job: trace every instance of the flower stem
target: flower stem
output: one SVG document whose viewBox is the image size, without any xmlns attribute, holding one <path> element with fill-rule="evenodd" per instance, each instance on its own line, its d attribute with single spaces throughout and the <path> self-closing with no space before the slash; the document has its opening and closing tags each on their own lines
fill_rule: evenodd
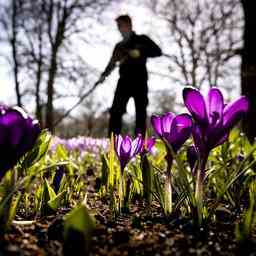
<svg viewBox="0 0 256 256">
<path fill-rule="evenodd" d="M 146 155 L 142 155 L 141 158 L 142 179 L 143 185 L 143 196 L 146 201 L 148 205 L 151 205 L 152 199 L 152 190 L 153 192 L 152 184 L 153 176 L 152 169 L 151 169 L 149 161 Z"/>
<path fill-rule="evenodd" d="M 199 167 L 197 171 L 196 181 L 195 196 L 195 200 L 197 212 L 197 223 L 200 227 L 202 225 L 203 217 L 203 196 L 204 198 L 203 191 L 203 183 L 205 175 L 205 168 L 208 157 L 208 154 L 207 154 L 201 158 L 199 163 Z"/>
<path fill-rule="evenodd" d="M 126 175 L 124 172 L 123 168 L 121 168 L 120 170 L 120 174 L 119 191 L 119 213 L 128 213 L 129 211 L 129 198 L 131 183 L 130 176 L 126 177 Z"/>
<path fill-rule="evenodd" d="M 121 208 L 122 213 L 129 213 L 129 201 L 131 186 L 131 177 L 130 179 L 129 174 L 127 178 L 126 176 L 125 188 L 124 199 L 122 210 Z"/>
<path fill-rule="evenodd" d="M 172 155 L 168 152 L 166 156 L 167 165 L 166 178 L 164 186 L 164 211 L 166 216 L 170 215 L 172 212 L 172 188 L 171 171 L 173 159 Z"/>
<path fill-rule="evenodd" d="M 119 189 L 119 213 L 120 213 L 122 208 L 124 204 L 124 194 L 123 179 L 123 173 L 124 173 L 122 169 L 120 169 L 120 174 Z"/>
</svg>

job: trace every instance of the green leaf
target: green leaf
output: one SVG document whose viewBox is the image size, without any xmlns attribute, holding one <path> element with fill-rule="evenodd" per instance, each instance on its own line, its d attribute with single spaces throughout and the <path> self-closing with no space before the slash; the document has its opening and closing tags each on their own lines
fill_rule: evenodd
<svg viewBox="0 0 256 256">
<path fill-rule="evenodd" d="M 106 186 L 108 185 L 108 179 L 109 173 L 108 169 L 109 171 L 107 160 L 105 155 L 102 155 L 101 158 L 102 165 L 101 170 L 101 185 Z"/>
<path fill-rule="evenodd" d="M 112 134 L 111 138 L 110 149 L 108 162 L 109 172 L 108 183 L 109 183 L 108 185 L 111 191 L 112 190 L 114 189 L 115 177 L 115 165 L 114 167 L 115 161 L 115 157 L 114 140 L 114 135 Z"/>
<path fill-rule="evenodd" d="M 62 192 L 55 196 L 54 198 L 47 202 L 48 206 L 54 211 L 57 211 L 59 207 L 60 207 L 62 202 L 65 197 L 66 191 L 62 191 Z"/>
<path fill-rule="evenodd" d="M 150 205 L 152 201 L 152 195 L 151 191 L 153 191 L 153 170 L 151 165 L 147 157 L 147 155 L 146 155 L 142 157 L 141 162 L 142 179 L 143 185 L 143 191 L 144 197 Z"/>
<path fill-rule="evenodd" d="M 22 196 L 21 192 L 18 192 L 18 193 L 12 203 L 9 213 L 9 217 L 7 223 L 7 227 L 9 227 L 12 223 L 13 219 L 14 220 L 17 210 L 19 203 L 21 199 L 21 194 Z"/>
<path fill-rule="evenodd" d="M 64 221 L 64 226 L 65 234 L 67 233 L 68 229 L 72 228 L 73 229 L 84 234 L 85 235 L 89 234 L 95 227 L 95 222 L 94 218 L 90 215 L 88 210 L 85 204 L 81 204 L 73 209 L 71 212 L 66 215 L 65 216 Z"/>
<path fill-rule="evenodd" d="M 254 148 L 253 146 L 250 151 L 241 162 L 238 166 L 236 170 L 234 171 L 225 185 L 224 189 L 223 194 L 226 193 L 231 186 L 248 170 L 253 166 L 255 165 L 256 161 L 256 159 L 250 162 L 246 165 L 246 163 L 250 158 L 256 150 L 256 146 L 254 144 Z"/>
<path fill-rule="evenodd" d="M 54 191 L 49 184 L 46 178 L 43 185 L 43 189 L 41 199 L 41 208 L 40 206 L 41 215 L 45 216 L 52 213 L 53 210 L 49 207 L 48 202 L 56 198 L 56 195 Z"/>
<path fill-rule="evenodd" d="M 50 145 L 51 140 L 51 136 L 49 132 L 47 130 L 43 130 L 39 136 L 35 145 L 32 150 L 27 153 L 21 163 L 21 167 L 25 169 L 29 168 L 30 167 L 41 160 L 44 156 L 45 157 Z"/>
<path fill-rule="evenodd" d="M 158 174 L 155 174 L 153 177 L 154 191 L 153 195 L 160 205 L 163 211 L 164 211 L 165 203 L 165 201 L 164 190 L 160 180 Z"/>
<path fill-rule="evenodd" d="M 241 223 L 236 224 L 235 231 L 236 239 L 241 242 L 244 241 L 249 238 L 255 225 L 255 218 L 256 220 L 255 211 L 255 201 L 256 187 L 256 183 L 254 182 L 253 181 L 250 185 L 249 189 L 250 203 L 249 208 L 245 210 L 243 219 Z"/>
<path fill-rule="evenodd" d="M 166 147 L 164 143 L 163 144 L 162 140 L 157 139 L 155 145 L 156 148 L 158 153 L 156 158 L 155 160 L 155 164 L 158 165 L 164 161 L 166 154 Z"/>
<path fill-rule="evenodd" d="M 62 145 L 60 144 L 58 145 L 57 145 L 55 153 L 58 159 L 62 161 L 66 160 L 67 158 L 68 160 L 68 153 L 67 149 Z"/>
<path fill-rule="evenodd" d="M 3 191 L 2 190 L 3 194 L 0 198 L 0 229 L 6 230 L 9 228 L 10 224 L 16 213 L 16 211 L 20 198 L 20 193 L 18 193 L 16 199 L 14 199 L 14 196 L 16 191 L 18 187 L 16 183 L 17 183 L 17 173 L 16 169 L 14 169 L 7 172 L 4 178 L 4 181 L 2 185 Z"/>
<path fill-rule="evenodd" d="M 132 176 L 130 175 L 132 178 L 132 185 L 131 183 L 132 189 L 132 194 L 142 195 L 143 189 L 143 185 L 142 187 L 143 182 L 142 177 L 142 171 L 140 165 L 131 163 L 128 165 L 134 167 L 129 169 L 133 171 L 132 174 L 133 174 Z"/>
<path fill-rule="evenodd" d="M 80 253 L 80 255 L 88 255 L 90 244 L 92 237 L 92 233 L 95 228 L 95 219 L 90 215 L 88 210 L 85 204 L 84 203 L 76 207 L 69 213 L 65 215 L 64 220 L 64 240 L 65 240 L 64 244 L 66 251 L 75 253 L 77 249 Z"/>
</svg>

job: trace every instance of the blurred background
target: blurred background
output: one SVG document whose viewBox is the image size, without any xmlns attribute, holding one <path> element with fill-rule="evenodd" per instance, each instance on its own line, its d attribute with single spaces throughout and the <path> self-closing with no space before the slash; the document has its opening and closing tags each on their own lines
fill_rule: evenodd
<svg viewBox="0 0 256 256">
<path fill-rule="evenodd" d="M 114 45 L 121 39 L 114 19 L 121 14 L 128 14 L 132 17 L 134 30 L 139 34 L 148 34 L 161 48 L 164 53 L 162 57 L 154 59 L 148 61 L 149 79 L 149 100 L 148 113 L 162 113 L 168 111 L 179 112 L 183 111 L 181 94 L 183 87 L 189 85 L 205 91 L 210 87 L 215 86 L 222 88 L 227 101 L 239 95 L 241 91 L 241 64 L 243 49 L 245 1 L 239 0 L 116 0 L 0 0 L 0 79 L 1 83 L 0 98 L 0 103 L 23 106 L 29 113 L 34 114 L 40 121 L 43 127 L 47 127 L 58 135 L 66 137 L 81 135 L 100 137 L 107 135 L 108 119 L 108 109 L 111 105 L 118 77 L 118 69 L 114 73 L 67 116 L 63 116 L 96 82 L 111 56 Z M 124 120 L 126 131 L 130 131 L 133 126 L 135 110 L 131 99 Z"/>
</svg>

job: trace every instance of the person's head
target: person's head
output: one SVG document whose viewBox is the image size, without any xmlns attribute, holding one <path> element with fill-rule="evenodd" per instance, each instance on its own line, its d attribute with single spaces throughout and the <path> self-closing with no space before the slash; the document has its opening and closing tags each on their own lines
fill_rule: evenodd
<svg viewBox="0 0 256 256">
<path fill-rule="evenodd" d="M 118 17 L 117 16 L 116 20 L 118 28 L 123 37 L 125 37 L 131 33 L 132 29 L 132 21 L 129 15 L 122 15 Z"/>
</svg>

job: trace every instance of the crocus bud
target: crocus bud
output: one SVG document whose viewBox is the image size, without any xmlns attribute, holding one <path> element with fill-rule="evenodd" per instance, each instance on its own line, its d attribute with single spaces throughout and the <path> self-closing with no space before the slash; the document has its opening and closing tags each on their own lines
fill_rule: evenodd
<svg viewBox="0 0 256 256">
<path fill-rule="evenodd" d="M 118 158 L 120 162 L 121 170 L 123 171 L 125 167 L 128 163 L 133 157 L 140 152 L 141 152 L 143 144 L 143 140 L 141 135 L 138 135 L 133 141 L 130 136 L 126 135 L 127 136 L 123 137 L 121 135 L 117 135 L 115 139 L 115 150 Z"/>
<path fill-rule="evenodd" d="M 18 107 L 13 107 L 13 108 L 2 105 L 0 107 L 0 150 L 1 154 L 0 165 L 0 181 L 7 171 L 12 168 L 23 155 L 27 152 L 32 149 L 40 133 L 40 129 L 38 121 L 31 118 L 26 113 L 22 108 Z"/>
<path fill-rule="evenodd" d="M 192 117 L 187 114 L 174 115 L 173 113 L 169 112 L 168 112 L 160 116 L 153 115 L 151 118 L 151 123 L 153 127 L 155 132 L 164 142 L 168 144 L 172 147 L 176 153 L 189 137 L 191 133 L 192 129 Z"/>
</svg>

